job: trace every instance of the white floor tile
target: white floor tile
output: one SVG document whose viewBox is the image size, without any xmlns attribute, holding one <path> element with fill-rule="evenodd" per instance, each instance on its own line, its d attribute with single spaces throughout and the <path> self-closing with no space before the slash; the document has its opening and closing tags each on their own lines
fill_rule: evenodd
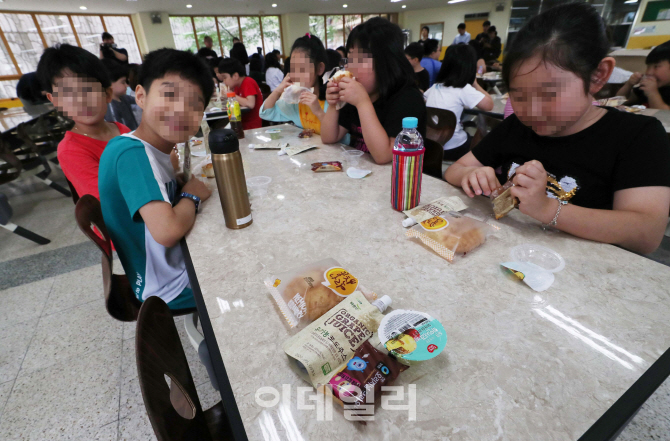
<svg viewBox="0 0 670 441">
<path fill-rule="evenodd" d="M 4 383 L 0 384 L 0 421 L 1 421 L 4 408 L 11 391 L 15 381 L 9 381 Z"/>
<path fill-rule="evenodd" d="M 4 383 L 15 379 L 18 373 L 27 351 L 30 342 L 33 336 L 38 322 L 36 318 L 31 321 L 12 325 L 0 329 L 0 383 Z"/>
<path fill-rule="evenodd" d="M 143 409 L 142 411 L 134 413 L 128 417 L 124 418 L 119 421 L 119 441 L 135 441 L 139 440 L 146 441 L 155 441 L 156 439 L 154 432 L 146 412 Z"/>
<path fill-rule="evenodd" d="M 13 324 L 25 322 L 38 318 L 41 314 L 43 310 L 55 278 L 48 278 L 39 281 L 7 289 L 0 292 L 0 328 L 4 328 Z"/>
<path fill-rule="evenodd" d="M 55 277 L 54 284 L 43 312 L 43 315 L 48 315 L 104 298 L 101 265 L 95 265 Z"/>
</svg>

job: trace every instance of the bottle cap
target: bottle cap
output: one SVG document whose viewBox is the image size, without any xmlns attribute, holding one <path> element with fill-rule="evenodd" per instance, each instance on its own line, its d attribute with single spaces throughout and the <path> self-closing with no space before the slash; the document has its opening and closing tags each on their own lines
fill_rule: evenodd
<svg viewBox="0 0 670 441">
<path fill-rule="evenodd" d="M 214 154 L 227 154 L 239 151 L 239 141 L 234 131 L 229 129 L 218 129 L 210 132 L 208 140 L 211 153 Z"/>
<path fill-rule="evenodd" d="M 402 119 L 402 125 L 403 129 L 410 129 L 417 128 L 418 124 L 418 119 L 415 117 L 407 117 Z"/>
<path fill-rule="evenodd" d="M 382 313 L 392 304 L 392 300 L 388 295 L 384 295 L 379 299 L 376 300 L 371 304 L 377 307 Z"/>
<path fill-rule="evenodd" d="M 227 92 L 227 97 L 232 98 L 230 97 L 234 97 L 237 95 L 233 92 Z"/>
</svg>

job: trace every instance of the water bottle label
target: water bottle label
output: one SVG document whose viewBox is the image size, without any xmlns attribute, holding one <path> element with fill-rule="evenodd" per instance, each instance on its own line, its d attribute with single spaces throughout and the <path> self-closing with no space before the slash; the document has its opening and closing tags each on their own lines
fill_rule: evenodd
<svg viewBox="0 0 670 441">
<path fill-rule="evenodd" d="M 251 221 L 252 220 L 252 216 L 250 213 L 249 215 L 243 218 L 240 218 L 236 220 L 236 222 L 238 226 L 243 225 Z"/>
</svg>

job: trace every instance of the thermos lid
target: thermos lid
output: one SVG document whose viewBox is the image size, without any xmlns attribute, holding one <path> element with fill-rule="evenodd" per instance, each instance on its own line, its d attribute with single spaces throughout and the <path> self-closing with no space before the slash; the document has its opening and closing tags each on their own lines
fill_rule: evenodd
<svg viewBox="0 0 670 441">
<path fill-rule="evenodd" d="M 402 121 L 402 125 L 403 129 L 407 128 L 408 129 L 417 128 L 418 124 L 418 119 L 415 117 L 404 117 Z"/>
<path fill-rule="evenodd" d="M 227 129 L 218 129 L 210 132 L 209 137 L 209 147 L 212 154 L 227 154 L 239 151 L 239 141 L 233 130 Z"/>
</svg>

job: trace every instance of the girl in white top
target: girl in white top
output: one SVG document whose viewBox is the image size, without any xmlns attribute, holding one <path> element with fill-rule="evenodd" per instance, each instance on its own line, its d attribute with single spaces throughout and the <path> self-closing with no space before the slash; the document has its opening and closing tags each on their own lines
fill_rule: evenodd
<svg viewBox="0 0 670 441">
<path fill-rule="evenodd" d="M 266 66 L 265 81 L 270 88 L 273 92 L 281 83 L 284 77 L 282 70 L 280 68 L 280 64 L 276 54 L 270 52 L 265 57 L 265 68 Z"/>
<path fill-rule="evenodd" d="M 444 160 L 455 161 L 470 151 L 471 137 L 463 130 L 460 120 L 464 108 L 478 108 L 485 111 L 493 110 L 493 101 L 488 93 L 482 89 L 476 81 L 477 57 L 474 49 L 468 45 L 451 45 L 447 50 L 439 72 L 434 85 L 424 93 L 426 100 L 426 106 L 448 110 L 455 114 L 457 122 L 453 136 L 444 146 Z"/>
</svg>

